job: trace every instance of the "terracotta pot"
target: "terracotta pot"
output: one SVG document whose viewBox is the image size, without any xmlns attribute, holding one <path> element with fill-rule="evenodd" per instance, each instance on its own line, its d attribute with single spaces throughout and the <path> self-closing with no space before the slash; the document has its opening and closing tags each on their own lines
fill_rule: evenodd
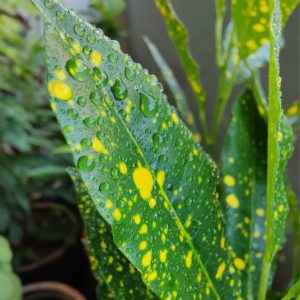
<svg viewBox="0 0 300 300">
<path fill-rule="evenodd" d="M 79 292 L 70 286 L 62 283 L 56 282 L 47 281 L 43 282 L 39 282 L 33 283 L 28 285 L 23 288 L 23 299 L 26 300 L 83 300 L 87 299 Z"/>
</svg>

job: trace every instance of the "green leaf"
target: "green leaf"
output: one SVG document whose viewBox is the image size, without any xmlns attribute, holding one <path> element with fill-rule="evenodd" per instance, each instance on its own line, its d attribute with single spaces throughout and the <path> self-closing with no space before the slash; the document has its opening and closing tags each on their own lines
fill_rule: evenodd
<svg viewBox="0 0 300 300">
<path fill-rule="evenodd" d="M 87 189 L 83 182 L 80 180 L 79 173 L 74 169 L 68 169 L 69 172 L 74 183 L 78 198 L 78 207 L 86 229 L 89 243 L 88 242 L 88 247 L 92 255 L 90 258 L 92 270 L 94 270 L 96 274 L 96 278 L 99 278 L 106 283 L 109 289 L 117 299 L 151 299 L 150 295 L 142 281 L 140 274 L 138 272 L 114 244 L 110 225 L 101 217 L 88 193 Z"/>
<path fill-rule="evenodd" d="M 172 93 L 175 100 L 176 106 L 181 117 L 192 132 L 193 132 L 195 140 L 200 143 L 200 137 L 197 131 L 196 125 L 193 116 L 192 112 L 190 110 L 187 99 L 185 93 L 180 86 L 170 67 L 164 59 L 157 47 L 148 39 L 150 38 L 145 37 L 144 40 L 150 51 L 158 67 L 159 67 L 163 77 L 168 85 Z"/>
<path fill-rule="evenodd" d="M 191 134 L 179 119 L 174 109 L 169 106 L 156 78 L 144 70 L 129 57 L 121 52 L 117 43 L 103 36 L 102 32 L 85 23 L 60 5 L 36 0 L 35 2 L 42 12 L 46 21 L 56 26 L 57 32 L 50 26 L 46 27 L 48 66 L 48 86 L 51 97 L 51 104 L 56 114 L 72 152 L 81 177 L 97 209 L 105 220 L 111 225 L 114 242 L 120 250 L 138 270 L 147 286 L 161 298 L 176 297 L 186 299 L 197 298 L 205 294 L 207 298 L 226 299 L 238 298 L 240 283 L 228 249 L 225 237 L 225 226 L 218 201 L 215 196 L 217 176 L 216 167 L 194 140 Z M 73 67 L 65 71 L 71 60 Z"/>
<path fill-rule="evenodd" d="M 186 74 L 189 83 L 196 97 L 199 108 L 199 115 L 200 121 L 204 136 L 207 136 L 207 129 L 205 113 L 205 92 L 201 84 L 199 79 L 200 73 L 200 69 L 198 63 L 194 59 L 190 51 L 189 44 L 189 34 L 186 28 L 177 15 L 170 0 L 155 0 L 156 5 L 160 11 L 161 14 L 164 18 L 168 31 L 169 35 L 174 43 L 176 47 L 180 60 Z"/>
<path fill-rule="evenodd" d="M 239 55 L 243 59 L 253 53 L 262 46 L 269 42 L 270 28 L 270 12 L 273 10 L 269 3 L 273 1 L 263 0 L 243 1 L 231 0 L 232 8 L 232 13 L 235 30 L 237 34 L 238 41 Z M 299 0 L 281 0 L 280 4 L 282 12 L 282 21 L 284 25 L 288 18 L 299 2 Z"/>
<path fill-rule="evenodd" d="M 91 0 L 91 7 L 92 7 L 100 11 L 104 22 L 108 22 L 111 21 L 119 15 L 124 9 L 126 4 L 124 0 Z"/>
<path fill-rule="evenodd" d="M 258 299 L 264 299 L 266 294 L 267 284 L 273 259 L 280 246 L 284 231 L 288 207 L 285 190 L 284 175 L 286 164 L 293 150 L 293 136 L 292 131 L 285 118 L 281 109 L 281 99 L 279 71 L 279 57 L 281 33 L 282 26 L 281 21 L 280 1 L 275 0 L 270 8 L 271 14 L 270 47 L 269 80 L 269 100 L 268 123 L 268 143 L 267 147 L 268 151 L 267 158 L 267 187 L 266 210 L 266 249 L 263 261 L 260 283 Z"/>
<path fill-rule="evenodd" d="M 261 271 L 262 257 L 265 250 L 265 228 L 264 224 L 265 220 L 266 192 L 266 177 L 267 168 L 266 164 L 267 154 L 267 130 L 265 121 L 261 117 L 257 108 L 253 92 L 247 89 L 234 104 L 232 119 L 225 137 L 222 153 L 222 170 L 223 174 L 222 183 L 222 202 L 226 205 L 227 217 L 227 234 L 228 240 L 238 258 L 243 260 L 241 271 L 242 289 L 242 295 L 244 299 L 256 299 L 259 282 L 259 276 Z M 242 263 L 237 259 L 236 264 Z"/>
<path fill-rule="evenodd" d="M 300 298 L 300 279 L 298 279 L 298 281 L 292 285 L 292 286 L 289 290 L 287 294 L 281 299 L 284 300 L 299 300 Z"/>
</svg>

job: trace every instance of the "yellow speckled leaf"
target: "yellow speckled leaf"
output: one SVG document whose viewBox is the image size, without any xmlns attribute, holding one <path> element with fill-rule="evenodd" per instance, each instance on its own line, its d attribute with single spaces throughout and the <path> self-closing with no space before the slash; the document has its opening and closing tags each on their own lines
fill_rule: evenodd
<svg viewBox="0 0 300 300">
<path fill-rule="evenodd" d="M 55 89 L 49 89 L 52 108 L 56 113 L 64 134 L 71 148 L 76 166 L 96 208 L 112 229 L 113 238 L 116 245 L 141 274 L 143 280 L 150 289 L 162 299 L 199 299 L 203 297 L 210 299 L 238 299 L 240 292 L 240 283 L 225 237 L 225 226 L 215 194 L 217 178 L 216 166 L 193 139 L 191 134 L 179 118 L 175 110 L 169 105 L 155 76 L 151 75 L 139 65 L 134 63 L 130 57 L 122 53 L 117 42 L 109 40 L 104 34 L 78 18 L 74 13 L 49 0 L 45 1 L 34 1 L 42 12 L 46 21 L 53 25 L 46 27 L 46 41 L 48 72 L 48 82 L 64 82 Z M 57 74 L 67 75 L 58 81 Z M 72 97 L 68 100 L 71 88 Z"/>
</svg>

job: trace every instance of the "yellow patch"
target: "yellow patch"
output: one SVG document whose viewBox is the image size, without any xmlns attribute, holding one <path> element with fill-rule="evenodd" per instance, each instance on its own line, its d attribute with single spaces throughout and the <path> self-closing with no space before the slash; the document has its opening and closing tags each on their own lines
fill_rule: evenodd
<svg viewBox="0 0 300 300">
<path fill-rule="evenodd" d="M 123 267 L 121 266 L 119 266 L 115 269 L 119 272 L 122 272 L 123 271 Z"/>
<path fill-rule="evenodd" d="M 98 51 L 94 50 L 95 51 L 92 51 L 90 58 L 91 63 L 95 66 L 98 67 L 101 65 L 102 61 L 102 57 L 100 53 Z"/>
<path fill-rule="evenodd" d="M 148 226 L 145 224 L 143 224 L 140 229 L 139 232 L 141 234 L 146 234 L 148 231 Z"/>
<path fill-rule="evenodd" d="M 287 110 L 286 115 L 288 116 L 292 116 L 297 114 L 299 110 L 298 106 L 294 104 L 295 105 L 293 105 Z"/>
<path fill-rule="evenodd" d="M 62 100 L 66 101 L 71 99 L 73 95 L 72 89 L 71 86 L 70 86 L 64 82 L 56 81 L 52 81 L 48 83 L 48 91 L 50 94 L 51 95 L 61 100 Z"/>
<path fill-rule="evenodd" d="M 164 263 L 166 262 L 167 256 L 167 250 L 166 249 L 164 250 L 160 250 L 160 252 L 159 257 L 161 262 Z"/>
<path fill-rule="evenodd" d="M 113 277 L 112 275 L 108 275 L 108 277 L 106 279 L 107 283 L 110 283 L 112 281 Z"/>
<path fill-rule="evenodd" d="M 280 143 L 282 141 L 283 137 L 282 131 L 281 133 L 280 130 L 277 134 L 277 139 Z"/>
<path fill-rule="evenodd" d="M 261 24 L 258 23 L 254 25 L 253 28 L 255 31 L 259 32 L 263 32 L 265 29 L 265 27 Z"/>
<path fill-rule="evenodd" d="M 257 45 L 255 41 L 253 40 L 249 40 L 246 42 L 246 46 L 251 50 L 253 50 L 257 49 Z"/>
<path fill-rule="evenodd" d="M 156 200 L 153 198 L 151 198 L 148 203 L 149 203 L 150 208 L 154 208 L 156 205 Z"/>
<path fill-rule="evenodd" d="M 113 213 L 113 216 L 116 221 L 120 221 L 122 216 L 121 211 L 117 208 L 116 208 Z"/>
<path fill-rule="evenodd" d="M 186 257 L 185 262 L 187 268 L 190 268 L 192 263 L 192 255 L 193 255 L 192 251 L 188 251 L 188 253 Z"/>
<path fill-rule="evenodd" d="M 133 180 L 136 186 L 139 191 L 141 196 L 143 199 L 147 199 L 151 197 L 151 194 L 154 182 L 150 171 L 146 168 L 143 167 L 139 165 L 134 171 L 133 174 Z"/>
<path fill-rule="evenodd" d="M 113 256 L 109 256 L 108 263 L 108 265 L 112 264 L 114 260 Z"/>
<path fill-rule="evenodd" d="M 231 207 L 235 209 L 239 207 L 239 201 L 237 197 L 233 194 L 228 194 L 230 195 L 227 195 L 226 199 L 226 203 Z"/>
<path fill-rule="evenodd" d="M 284 210 L 284 205 L 282 204 L 280 204 L 279 209 L 278 207 L 279 212 L 283 212 Z"/>
<path fill-rule="evenodd" d="M 224 249 L 225 247 L 225 240 L 226 242 L 225 237 L 222 237 L 220 243 L 221 248 Z"/>
<path fill-rule="evenodd" d="M 188 113 L 187 116 L 187 121 L 188 125 L 192 125 L 194 122 L 194 118 L 192 114 L 190 113 Z"/>
<path fill-rule="evenodd" d="M 225 270 L 226 266 L 226 265 L 223 261 L 218 268 L 217 271 L 217 272 L 215 276 L 216 279 L 220 279 L 222 276 Z"/>
<path fill-rule="evenodd" d="M 156 279 L 157 277 L 157 273 L 158 272 L 154 271 L 147 276 L 148 281 L 152 281 Z"/>
<path fill-rule="evenodd" d="M 253 234 L 254 238 L 259 238 L 261 235 L 262 234 L 258 231 L 254 231 L 254 232 Z"/>
<path fill-rule="evenodd" d="M 235 265 L 237 269 L 242 270 L 246 269 L 245 268 L 245 264 L 244 260 L 243 260 L 239 258 L 235 258 L 234 261 L 234 265 Z"/>
<path fill-rule="evenodd" d="M 171 115 L 172 121 L 175 123 L 173 124 L 177 124 L 179 121 L 177 115 L 174 113 L 172 113 Z"/>
<path fill-rule="evenodd" d="M 141 220 L 141 218 L 140 214 L 137 214 L 133 216 L 133 221 L 134 219 L 135 224 L 140 224 Z"/>
<path fill-rule="evenodd" d="M 161 187 L 163 187 L 163 186 L 165 179 L 165 172 L 163 170 L 159 170 L 161 171 L 158 171 L 156 178 L 157 178 L 158 185 Z"/>
<path fill-rule="evenodd" d="M 259 208 L 257 209 L 256 210 L 256 214 L 261 217 L 263 217 L 265 213 L 264 210 L 265 209 Z"/>
<path fill-rule="evenodd" d="M 152 250 L 148 251 L 143 257 L 142 260 L 142 264 L 145 268 L 146 267 L 150 266 L 152 258 Z"/>
<path fill-rule="evenodd" d="M 113 202 L 112 201 L 108 199 L 105 203 L 105 207 L 108 208 L 112 208 L 113 206 Z"/>
<path fill-rule="evenodd" d="M 60 80 L 64 81 L 66 78 L 66 72 L 60 69 L 61 70 L 55 70 L 54 72 L 56 77 Z"/>
<path fill-rule="evenodd" d="M 128 170 L 127 169 L 126 163 L 125 162 L 121 162 L 120 164 L 119 162 L 119 169 L 122 175 L 123 173 L 123 175 L 127 174 Z"/>
<path fill-rule="evenodd" d="M 193 215 L 189 215 L 185 225 L 186 228 L 189 228 L 191 224 L 192 216 Z"/>
<path fill-rule="evenodd" d="M 100 245 L 102 249 L 106 249 L 107 248 L 107 244 L 104 242 L 106 241 L 102 241 Z"/>
<path fill-rule="evenodd" d="M 92 147 L 94 151 L 105 154 L 108 154 L 108 151 L 103 144 L 99 139 L 95 137 L 95 138 L 92 139 Z"/>
<path fill-rule="evenodd" d="M 145 250 L 147 247 L 147 242 L 146 241 L 142 241 L 139 246 L 140 251 L 141 250 Z"/>
<path fill-rule="evenodd" d="M 235 185 L 235 181 L 234 177 L 230 175 L 226 175 L 223 180 L 226 185 L 232 187 Z"/>
</svg>

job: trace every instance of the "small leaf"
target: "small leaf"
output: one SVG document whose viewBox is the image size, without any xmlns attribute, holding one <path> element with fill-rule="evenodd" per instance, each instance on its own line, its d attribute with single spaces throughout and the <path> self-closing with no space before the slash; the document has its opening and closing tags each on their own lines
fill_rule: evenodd
<svg viewBox="0 0 300 300">
<path fill-rule="evenodd" d="M 102 218 L 88 194 L 88 191 L 86 187 L 80 179 L 79 174 L 75 169 L 68 169 L 75 186 L 78 198 L 78 205 L 81 217 L 82 217 L 88 237 L 88 247 L 92 255 L 90 258 L 92 270 L 96 273 L 96 277 L 103 280 L 109 289 L 117 299 L 148 299 L 152 298 L 146 288 L 139 273 L 117 248 L 114 244 L 110 225 Z"/>
<path fill-rule="evenodd" d="M 186 122 L 185 123 L 193 133 L 196 141 L 198 142 L 200 141 L 200 137 L 198 133 L 193 115 L 189 108 L 188 102 L 185 93 L 180 86 L 170 67 L 164 59 L 158 49 L 149 39 L 150 38 L 145 37 L 144 40 L 150 51 L 158 67 L 159 67 L 163 77 L 168 85 L 172 93 L 176 103 L 176 106 L 182 119 Z"/>
<path fill-rule="evenodd" d="M 35 1 L 47 22 L 56 25 L 46 26 L 46 44 L 48 64 L 48 84 L 52 107 L 56 114 L 68 143 L 71 147 L 76 165 L 94 203 L 101 215 L 111 226 L 115 244 L 138 270 L 147 286 L 161 298 L 176 297 L 186 299 L 205 295 L 209 298 L 238 298 L 240 283 L 228 249 L 225 237 L 225 226 L 215 193 L 217 177 L 216 166 L 204 153 L 177 115 L 174 109 L 169 106 L 156 78 L 134 63 L 131 58 L 120 51 L 119 45 L 103 36 L 102 32 L 85 23 L 63 7 L 48 0 L 46 7 L 42 1 Z M 78 61 L 76 66 L 89 71 L 88 79 L 81 81 L 65 71 L 66 62 L 75 57 Z M 81 29 L 79 34 L 74 31 L 75 26 Z"/>
<path fill-rule="evenodd" d="M 241 59 L 243 59 L 255 52 L 262 46 L 269 42 L 270 28 L 270 12 L 273 10 L 268 1 L 264 0 L 262 1 L 258 0 L 250 1 L 243 1 L 231 0 L 234 26 L 237 33 L 239 53 Z M 284 25 L 288 18 L 299 2 L 299 0 L 283 0 L 280 1 L 282 13 L 282 21 Z"/>
<path fill-rule="evenodd" d="M 292 286 L 289 290 L 287 294 L 281 299 L 284 300 L 299 300 L 300 294 L 300 279 L 298 279 L 298 281 L 292 285 Z"/>
</svg>

